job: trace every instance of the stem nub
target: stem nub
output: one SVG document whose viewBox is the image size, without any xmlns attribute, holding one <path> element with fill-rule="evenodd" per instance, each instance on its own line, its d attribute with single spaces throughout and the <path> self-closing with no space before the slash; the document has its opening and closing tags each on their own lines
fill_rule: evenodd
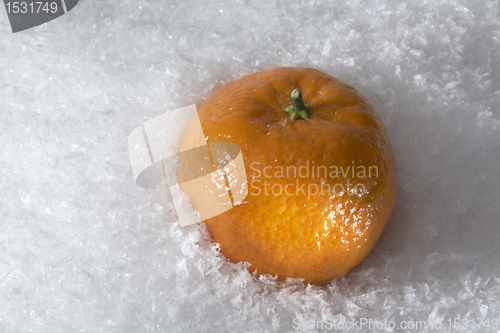
<svg viewBox="0 0 500 333">
<path fill-rule="evenodd" d="M 313 109 L 309 106 L 305 105 L 303 101 L 302 95 L 299 89 L 295 88 L 291 94 L 292 105 L 287 107 L 283 107 L 284 110 L 289 113 L 290 120 L 303 119 L 308 120 L 309 116 L 309 110 Z"/>
</svg>

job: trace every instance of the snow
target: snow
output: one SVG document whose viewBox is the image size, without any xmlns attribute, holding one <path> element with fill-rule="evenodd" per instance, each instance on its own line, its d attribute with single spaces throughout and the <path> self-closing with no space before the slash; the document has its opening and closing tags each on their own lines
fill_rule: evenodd
<svg viewBox="0 0 500 333">
<path fill-rule="evenodd" d="M 320 326 L 333 321 L 344 324 L 365 320 L 395 322 L 396 328 L 354 327 L 353 331 L 412 332 L 398 327 L 405 321 L 441 323 L 440 332 L 494 332 L 500 327 L 500 265 L 497 258 L 500 248 L 500 178 L 498 172 L 500 149 L 500 7 L 497 1 L 353 1 L 334 4 L 326 0 L 272 2 L 261 0 L 216 1 L 105 0 L 80 2 L 71 12 L 42 26 L 12 34 L 5 11 L 0 8 L 0 332 L 320 332 Z M 397 205 L 380 241 L 368 257 L 348 275 L 324 287 L 306 286 L 294 280 L 279 284 L 270 277 L 253 278 L 242 264 L 230 264 L 220 255 L 202 223 L 181 228 L 176 221 L 171 198 L 163 191 L 142 189 L 134 184 L 126 139 L 133 129 L 167 111 L 202 102 L 221 85 L 250 73 L 279 66 L 304 66 L 316 68 L 349 83 L 369 98 L 385 122 L 396 156 L 399 180 Z M 472 328 L 465 329 L 463 322 L 475 318 L 488 318 L 490 327 Z M 459 317 L 461 326 L 454 330 L 448 324 Z M 431 327 L 414 331 L 435 332 Z"/>
</svg>

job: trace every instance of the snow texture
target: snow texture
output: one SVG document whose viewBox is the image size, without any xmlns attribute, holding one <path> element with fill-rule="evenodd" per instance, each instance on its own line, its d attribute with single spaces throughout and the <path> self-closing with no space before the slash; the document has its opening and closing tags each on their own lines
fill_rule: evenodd
<svg viewBox="0 0 500 333">
<path fill-rule="evenodd" d="M 5 10 L 0 10 L 0 332 L 323 332 L 321 324 L 355 322 L 358 327 L 338 331 L 387 332 L 497 332 L 491 324 L 500 317 L 500 203 L 500 5 L 498 1 L 348 1 L 186 0 L 164 1 L 157 0 L 81 1 L 71 12 L 44 25 L 15 34 L 11 33 Z M 349 274 L 325 287 L 306 286 L 295 280 L 277 284 L 271 277 L 255 278 L 241 264 L 231 264 L 221 256 L 202 223 L 182 228 L 174 220 L 172 200 L 164 193 L 135 186 L 128 155 L 127 137 L 134 128 L 164 112 L 194 103 L 198 106 L 218 87 L 244 75 L 279 66 L 304 66 L 316 68 L 349 83 L 368 97 L 385 122 L 396 156 L 399 180 L 397 206 L 379 242 L 369 256 Z M 441 322 L 441 329 L 397 329 L 405 321 Z M 394 321 L 396 328 L 359 327 L 361 319 Z M 464 328 L 464 320 L 487 317 L 491 328 Z M 448 325 L 457 317 L 462 324 L 455 330 Z"/>
</svg>

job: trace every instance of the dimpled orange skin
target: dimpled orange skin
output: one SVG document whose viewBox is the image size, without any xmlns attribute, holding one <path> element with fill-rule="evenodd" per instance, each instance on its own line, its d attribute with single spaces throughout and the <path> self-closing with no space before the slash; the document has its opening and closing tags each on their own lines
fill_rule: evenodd
<svg viewBox="0 0 500 333">
<path fill-rule="evenodd" d="M 205 221 L 213 240 L 219 243 L 221 252 L 233 262 L 247 261 L 251 272 L 276 275 L 280 281 L 288 277 L 303 278 L 306 283 L 322 285 L 347 273 L 367 256 L 381 235 L 395 204 L 397 183 L 395 159 L 385 128 L 373 107 L 353 88 L 328 75 L 310 68 L 283 67 L 258 72 L 226 84 L 209 97 L 197 111 L 208 142 L 232 142 L 239 145 L 243 155 L 249 188 L 249 193 L 243 203 L 222 214 Z M 300 89 L 305 104 L 312 107 L 308 120 L 300 119 L 291 120 L 283 108 L 291 104 L 290 93 L 296 88 Z M 314 176 L 312 165 L 328 167 L 336 166 L 345 170 L 350 166 L 360 170 L 360 166 L 379 168 L 377 178 L 374 169 L 371 176 L 349 172 L 336 178 L 325 174 L 324 169 Z M 324 190 L 314 195 L 314 185 L 329 184 L 331 188 L 340 183 L 346 188 L 347 180 L 352 184 L 363 184 L 366 190 L 362 196 L 346 191 L 341 195 L 339 185 L 336 196 L 324 185 Z M 305 167 L 301 176 L 291 171 L 309 165 L 309 176 L 305 177 Z M 290 171 L 288 175 L 278 174 L 279 165 Z M 190 199 L 195 208 L 201 198 L 191 195 Z M 182 142 L 190 139 L 183 137 Z"/>
</svg>

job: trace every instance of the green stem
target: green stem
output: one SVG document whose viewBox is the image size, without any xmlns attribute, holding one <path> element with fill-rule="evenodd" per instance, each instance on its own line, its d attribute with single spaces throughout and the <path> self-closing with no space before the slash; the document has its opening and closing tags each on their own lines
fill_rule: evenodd
<svg viewBox="0 0 500 333">
<path fill-rule="evenodd" d="M 294 89 L 291 94 L 292 106 L 284 107 L 283 109 L 288 112 L 291 120 L 302 119 L 308 120 L 309 116 L 309 112 L 312 108 L 304 104 L 303 100 L 302 95 L 299 89 Z"/>
</svg>

